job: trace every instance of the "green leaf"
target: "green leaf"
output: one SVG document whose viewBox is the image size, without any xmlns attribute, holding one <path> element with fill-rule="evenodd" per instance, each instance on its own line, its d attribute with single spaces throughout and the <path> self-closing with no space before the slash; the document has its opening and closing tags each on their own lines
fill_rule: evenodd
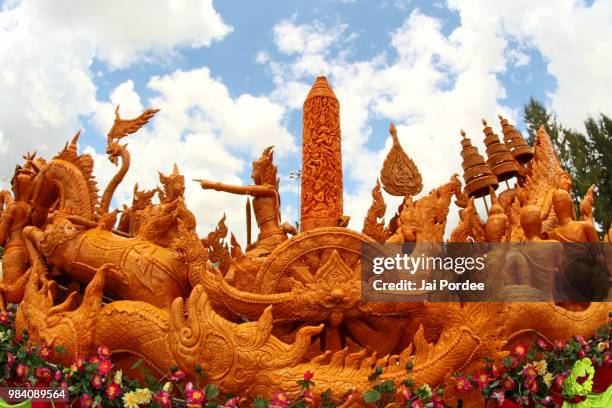
<svg viewBox="0 0 612 408">
<path fill-rule="evenodd" d="M 269 401 L 264 398 L 260 396 L 258 396 L 253 400 L 253 404 L 255 408 L 269 408 Z"/>
<path fill-rule="evenodd" d="M 366 392 L 365 391 L 363 398 L 366 403 L 372 403 L 376 402 L 380 400 L 381 396 L 380 392 L 379 392 L 375 390 L 371 390 Z"/>
<path fill-rule="evenodd" d="M 513 362 L 513 358 L 509 356 L 506 356 L 503 361 L 503 364 L 505 368 L 510 368 Z"/>
<path fill-rule="evenodd" d="M 390 380 L 388 380 L 381 383 L 381 385 L 380 390 L 385 393 L 391 393 L 395 391 L 395 385 L 394 381 Z"/>
<path fill-rule="evenodd" d="M 212 400 L 216 398 L 219 394 L 219 390 L 217 386 L 213 384 L 208 384 L 205 389 L 205 393 L 207 400 Z"/>
</svg>

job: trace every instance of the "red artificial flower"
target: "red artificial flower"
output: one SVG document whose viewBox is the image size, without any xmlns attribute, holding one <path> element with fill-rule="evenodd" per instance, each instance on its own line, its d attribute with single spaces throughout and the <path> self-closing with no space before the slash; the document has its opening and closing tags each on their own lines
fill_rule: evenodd
<svg viewBox="0 0 612 408">
<path fill-rule="evenodd" d="M 303 378 L 303 380 L 308 382 L 312 381 L 313 377 L 314 377 L 314 373 L 309 370 L 308 370 L 304 373 Z"/>
<path fill-rule="evenodd" d="M 419 397 L 412 402 L 411 408 L 423 408 L 423 404 L 421 399 Z"/>
<path fill-rule="evenodd" d="M 588 344 L 586 340 L 585 340 L 583 336 L 578 335 L 574 337 L 576 338 L 576 340 L 584 347 L 588 346 Z"/>
<path fill-rule="evenodd" d="M 539 391 L 539 386 L 537 380 L 536 382 L 535 378 L 527 378 L 525 381 L 525 385 L 528 390 L 533 394 L 537 393 L 538 389 Z"/>
<path fill-rule="evenodd" d="M 515 344 L 512 351 L 517 357 L 521 359 L 525 357 L 527 353 L 527 348 L 524 344 L 520 343 L 516 343 L 518 344 Z"/>
<path fill-rule="evenodd" d="M 101 360 L 98 366 L 98 372 L 103 375 L 104 375 L 108 374 L 111 370 L 112 368 L 112 364 L 110 360 Z"/>
<path fill-rule="evenodd" d="M 89 362 L 92 364 L 100 363 L 101 359 L 96 355 L 89 357 Z"/>
<path fill-rule="evenodd" d="M 92 407 L 93 403 L 93 398 L 88 394 L 86 393 L 82 395 L 81 396 L 79 400 L 81 407 Z"/>
<path fill-rule="evenodd" d="M 99 374 L 95 374 L 92 379 L 91 382 L 91 383 L 95 389 L 99 389 L 103 384 L 103 382 L 104 382 L 102 378 Z"/>
<path fill-rule="evenodd" d="M 509 376 L 507 376 L 503 378 L 501 382 L 505 390 L 513 390 L 515 387 L 515 382 L 513 378 Z"/>
<path fill-rule="evenodd" d="M 401 384 L 397 389 L 397 390 L 396 394 L 404 400 L 402 401 L 407 401 L 411 399 L 412 394 L 411 390 L 404 384 Z"/>
<path fill-rule="evenodd" d="M 534 378 L 537 376 L 538 372 L 537 368 L 532 364 L 527 364 L 523 369 L 522 374 L 527 378 Z"/>
<path fill-rule="evenodd" d="M 28 371 L 28 367 L 22 364 L 18 364 L 16 368 L 16 375 L 19 377 L 24 377 L 27 375 Z"/>
<path fill-rule="evenodd" d="M 110 348 L 108 346 L 104 345 L 100 345 L 97 350 L 98 354 L 102 359 L 106 359 L 110 358 L 111 354 Z"/>
<path fill-rule="evenodd" d="M 477 374 L 475 378 L 475 381 L 479 389 L 483 389 L 487 387 L 490 380 L 490 378 L 487 372 L 482 370 L 477 373 Z"/>
<path fill-rule="evenodd" d="M 461 393 L 464 393 L 468 391 L 472 388 L 472 384 L 471 383 L 466 377 L 462 376 L 460 377 L 456 377 L 455 380 L 456 384 L 455 386 L 457 391 Z"/>
<path fill-rule="evenodd" d="M 117 384 L 113 382 L 112 382 L 107 385 L 105 392 L 109 400 L 112 400 L 118 396 L 121 395 L 122 391 L 121 387 Z"/>
<path fill-rule="evenodd" d="M 438 395 L 434 395 L 432 398 L 433 408 L 445 408 L 444 402 L 443 402 L 442 398 Z"/>
<path fill-rule="evenodd" d="M 6 312 L 0 312 L 0 324 L 5 325 L 5 326 L 9 324 L 9 314 Z"/>
<path fill-rule="evenodd" d="M 578 354 L 579 358 L 581 358 L 581 359 L 585 357 L 586 355 L 585 351 L 581 349 Z"/>
<path fill-rule="evenodd" d="M 556 340 L 554 343 L 554 348 L 559 351 L 564 350 L 567 345 L 567 341 L 563 340 Z"/>
<path fill-rule="evenodd" d="M 609 353 L 609 352 L 605 354 L 604 357 L 603 361 L 604 365 L 608 365 L 612 364 L 612 353 Z"/>
<path fill-rule="evenodd" d="M 85 361 L 84 357 L 80 356 L 78 356 L 75 361 L 75 365 L 78 370 L 82 370 L 84 367 Z"/>
<path fill-rule="evenodd" d="M 43 360 L 47 361 L 53 358 L 54 354 L 53 349 L 47 346 L 48 345 L 43 345 L 40 349 L 38 354 Z"/>
<path fill-rule="evenodd" d="M 49 368 L 45 367 L 40 367 L 35 370 L 35 375 L 38 380 L 42 382 L 48 383 L 52 380 L 52 376 L 51 371 Z"/>
</svg>

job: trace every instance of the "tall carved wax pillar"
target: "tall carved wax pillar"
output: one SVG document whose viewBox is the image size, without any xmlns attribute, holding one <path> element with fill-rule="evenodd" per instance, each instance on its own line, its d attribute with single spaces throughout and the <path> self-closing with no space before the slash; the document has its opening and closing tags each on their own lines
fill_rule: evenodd
<svg viewBox="0 0 612 408">
<path fill-rule="evenodd" d="M 462 166 L 464 171 L 465 189 L 465 193 L 470 197 L 478 198 L 489 194 L 489 187 L 493 188 L 494 190 L 498 188 L 498 181 L 491 169 L 487 166 L 483 157 L 478 151 L 477 147 L 472 145 L 470 139 L 466 137 L 465 133 L 462 129 L 461 134 L 463 138 L 461 142 L 462 148 L 461 155 L 463 159 Z"/>
<path fill-rule="evenodd" d="M 301 200 L 301 230 L 305 231 L 322 227 L 338 226 L 342 222 L 343 214 L 343 190 L 339 101 L 324 76 L 320 76 L 316 80 L 304 103 L 303 114 Z"/>
<path fill-rule="evenodd" d="M 534 154 L 532 149 L 513 125 L 509 124 L 507 119 L 504 118 L 500 115 L 498 115 L 502 129 L 504 141 L 512 155 L 520 164 L 524 165 L 532 159 Z"/>
<path fill-rule="evenodd" d="M 501 142 L 498 136 L 487 123 L 485 119 L 481 119 L 484 126 L 483 132 L 485 136 L 484 142 L 486 147 L 486 151 L 488 159 L 486 163 L 500 182 L 508 180 L 518 175 L 519 171 L 519 164 L 512 155 L 505 144 Z"/>
</svg>

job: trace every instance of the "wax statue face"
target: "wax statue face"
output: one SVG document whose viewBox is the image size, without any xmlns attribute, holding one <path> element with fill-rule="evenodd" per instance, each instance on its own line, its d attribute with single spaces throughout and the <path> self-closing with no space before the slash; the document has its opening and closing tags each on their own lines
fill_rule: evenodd
<svg viewBox="0 0 612 408">
<path fill-rule="evenodd" d="M 254 165 L 253 168 L 251 177 L 255 183 L 256 184 L 260 184 L 261 180 L 261 169 L 259 165 Z"/>
<path fill-rule="evenodd" d="M 553 195 L 553 207 L 556 214 L 560 219 L 568 217 L 571 217 L 573 204 L 571 198 L 569 194 L 566 190 L 558 189 Z"/>
<path fill-rule="evenodd" d="M 571 189 L 572 181 L 570 176 L 566 173 L 562 173 L 560 176 L 558 188 L 568 191 Z"/>
<path fill-rule="evenodd" d="M 540 213 L 537 207 L 532 206 L 528 206 L 521 209 L 520 218 L 520 222 L 526 237 L 530 238 L 533 237 L 539 236 L 541 229 L 541 222 Z"/>
</svg>

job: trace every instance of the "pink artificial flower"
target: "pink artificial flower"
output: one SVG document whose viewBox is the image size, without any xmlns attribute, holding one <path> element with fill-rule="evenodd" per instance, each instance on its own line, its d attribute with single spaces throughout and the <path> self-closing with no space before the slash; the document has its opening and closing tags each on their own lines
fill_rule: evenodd
<svg viewBox="0 0 612 408">
<path fill-rule="evenodd" d="M 290 403 L 290 401 L 287 395 L 288 394 L 283 393 L 279 391 L 275 391 L 272 396 L 272 399 L 270 404 L 270 408 L 288 408 Z"/>
<path fill-rule="evenodd" d="M 309 403 L 313 403 L 315 399 L 315 397 L 311 390 L 305 390 L 303 393 L 303 398 L 305 402 Z"/>
<path fill-rule="evenodd" d="M 118 396 L 122 394 L 122 390 L 120 386 L 117 384 L 113 382 L 111 382 L 106 388 L 105 392 L 109 400 L 112 400 Z"/>
<path fill-rule="evenodd" d="M 153 396 L 153 401 L 158 403 L 159 404 L 164 408 L 170 408 L 171 406 L 171 399 L 170 394 L 166 391 L 163 390 L 158 392 Z"/>
<path fill-rule="evenodd" d="M 205 394 L 204 390 L 200 389 L 194 389 L 192 382 L 188 382 L 185 387 L 187 400 L 188 403 L 203 403 L 205 400 Z"/>
<path fill-rule="evenodd" d="M 55 381 L 60 381 L 62 377 L 62 372 L 58 370 L 56 370 L 54 374 L 54 377 Z"/>
<path fill-rule="evenodd" d="M 502 390 L 494 390 L 496 391 L 492 392 L 491 396 L 496 400 L 499 407 L 503 406 L 505 399 L 505 392 Z"/>
<path fill-rule="evenodd" d="M 101 360 L 98 366 L 98 372 L 103 375 L 104 375 L 108 374 L 111 370 L 112 368 L 112 364 L 110 360 Z"/>
<path fill-rule="evenodd" d="M 547 342 L 541 338 L 539 338 L 536 340 L 536 344 L 543 350 L 547 350 L 548 346 Z"/>
<path fill-rule="evenodd" d="M 224 408 L 238 408 L 239 406 L 240 398 L 238 397 L 234 397 L 230 399 L 225 403 Z"/>
<path fill-rule="evenodd" d="M 11 353 L 7 353 L 7 364 L 9 369 L 11 368 L 16 360 L 16 356 Z"/>
<path fill-rule="evenodd" d="M 81 407 L 92 407 L 93 403 L 93 399 L 90 394 L 84 393 L 79 399 Z"/>
<path fill-rule="evenodd" d="M 98 354 L 102 359 L 106 359 L 110 358 L 111 354 L 110 348 L 108 346 L 104 345 L 100 345 L 97 350 Z"/>
<path fill-rule="evenodd" d="M 608 365 L 612 364 L 612 353 L 609 353 L 609 352 L 605 354 L 604 357 L 603 361 L 604 365 Z"/>
<path fill-rule="evenodd" d="M 583 347 L 588 346 L 588 344 L 584 338 L 583 336 L 578 335 L 574 337 L 576 338 L 576 339 Z"/>
<path fill-rule="evenodd" d="M 472 384 L 470 382 L 466 377 L 462 376 L 455 378 L 457 391 L 461 393 L 464 393 L 468 391 L 472 388 Z"/>
<path fill-rule="evenodd" d="M 308 382 L 312 381 L 313 377 L 314 377 L 314 373 L 309 370 L 308 370 L 304 373 L 303 378 L 303 380 Z"/>
<path fill-rule="evenodd" d="M 585 357 L 586 355 L 585 351 L 581 349 L 578 354 L 579 358 L 581 358 L 581 359 Z"/>
<path fill-rule="evenodd" d="M 179 369 L 174 372 L 171 375 L 169 379 L 173 382 L 179 382 L 185 379 L 186 378 L 186 374 L 183 370 Z"/>
</svg>

